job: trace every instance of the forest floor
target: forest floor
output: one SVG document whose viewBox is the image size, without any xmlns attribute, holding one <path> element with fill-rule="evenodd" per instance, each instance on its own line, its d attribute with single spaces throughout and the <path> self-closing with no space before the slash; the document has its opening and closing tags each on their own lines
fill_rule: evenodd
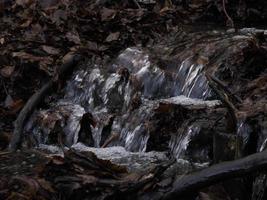
<svg viewBox="0 0 267 200">
<path fill-rule="evenodd" d="M 203 0 L 195 1 L 163 1 L 147 3 L 142 3 L 138 1 L 130 1 L 58 0 L 0 0 L 0 147 L 0 199 L 122 199 L 126 198 L 130 199 L 129 194 L 148 199 L 158 194 L 162 198 L 170 198 L 163 195 L 171 190 L 169 178 L 158 178 L 171 163 L 166 163 L 156 167 L 148 174 L 129 173 L 126 169 L 100 159 L 91 153 L 83 154 L 71 151 L 65 152 L 64 158 L 57 156 L 51 156 L 43 152 L 31 149 L 23 149 L 11 152 L 9 147 L 14 129 L 14 123 L 23 108 L 32 95 L 39 91 L 50 80 L 54 81 L 47 96 L 38 106 L 44 107 L 57 98 L 65 84 L 68 75 L 61 76 L 60 67 L 69 61 L 72 56 L 79 54 L 80 58 L 79 65 L 87 62 L 100 63 L 107 63 L 118 55 L 125 48 L 133 46 L 150 47 L 166 38 L 170 32 L 182 33 L 179 42 L 193 40 L 201 35 L 193 33 L 210 30 L 222 30 L 229 33 L 234 33 L 245 27 L 255 28 L 263 30 L 267 28 L 267 2 L 263 0 L 251 1 L 247 0 L 231 1 L 218 0 L 214 1 Z M 235 113 L 238 117 L 246 115 L 251 124 L 257 121 L 255 129 L 263 129 L 262 132 L 266 133 L 267 67 L 267 31 L 255 32 L 255 42 L 244 51 L 244 58 L 234 57 L 232 63 L 237 64 L 251 62 L 239 71 L 233 71 L 237 75 L 235 80 L 225 82 L 236 86 L 228 86 L 241 98 L 241 102 L 234 104 L 239 111 Z M 200 199 L 226 199 L 225 190 L 220 186 L 199 191 L 196 196 Z M 257 152 L 249 149 L 245 156 Z M 266 163 L 260 163 L 259 168 L 266 167 Z M 195 48 L 196 52 L 203 46 L 199 45 Z M 188 197 L 183 198 L 192 199 L 190 192 Z M 210 193 L 217 194 L 211 198 Z M 157 188 L 166 188 L 161 191 Z M 180 51 L 179 47 L 174 51 Z"/>
</svg>

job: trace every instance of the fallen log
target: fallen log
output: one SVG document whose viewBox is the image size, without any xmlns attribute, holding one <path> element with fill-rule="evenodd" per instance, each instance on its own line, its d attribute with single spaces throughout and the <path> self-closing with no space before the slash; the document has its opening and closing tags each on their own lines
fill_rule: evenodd
<svg viewBox="0 0 267 200">
<path fill-rule="evenodd" d="M 262 171 L 267 169 L 267 151 L 264 152 L 253 154 L 244 158 L 232 161 L 225 162 L 218 164 L 212 166 L 203 170 L 184 176 L 176 180 L 173 184 L 173 189 L 169 192 L 162 198 L 165 200 L 174 199 L 179 196 L 186 193 L 193 192 L 216 183 L 230 179 L 245 176 L 257 171 Z"/>
<path fill-rule="evenodd" d="M 57 73 L 56 78 L 54 77 L 44 85 L 41 89 L 31 96 L 23 108 L 20 112 L 15 122 L 14 123 L 14 129 L 12 137 L 9 146 L 9 150 L 14 151 L 18 149 L 20 147 L 22 138 L 23 129 L 26 121 L 32 113 L 36 107 L 44 98 L 48 93 L 56 84 L 60 79 L 61 75 L 62 76 L 74 66 L 80 60 L 80 56 L 76 55 L 72 55 L 68 60 L 64 62 L 58 70 Z"/>
</svg>

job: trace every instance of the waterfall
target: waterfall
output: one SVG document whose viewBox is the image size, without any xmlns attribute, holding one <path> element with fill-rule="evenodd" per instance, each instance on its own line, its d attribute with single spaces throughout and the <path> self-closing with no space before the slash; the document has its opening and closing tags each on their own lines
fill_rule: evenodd
<svg viewBox="0 0 267 200">
<path fill-rule="evenodd" d="M 170 149 L 174 156 L 177 160 L 181 158 L 182 154 L 184 153 L 188 146 L 190 142 L 191 138 L 192 137 L 200 133 L 200 128 L 192 125 L 188 127 L 186 131 L 182 132 L 179 133 L 181 134 L 173 135 L 172 136 L 169 145 Z"/>
<path fill-rule="evenodd" d="M 193 57 L 189 57 L 175 67 L 170 69 L 168 66 L 160 67 L 152 62 L 148 52 L 138 48 L 134 47 L 125 49 L 111 64 L 104 66 L 88 66 L 88 69 L 77 70 L 67 84 L 64 96 L 58 103 L 65 102 L 70 108 L 60 109 L 63 113 L 69 110 L 69 114 L 61 125 L 65 136 L 65 144 L 69 146 L 73 144 L 77 143 L 80 129 L 79 121 L 84 114 L 90 112 L 97 123 L 96 126 L 90 126 L 95 147 L 101 147 L 101 142 L 108 136 L 103 136 L 103 132 L 118 133 L 119 137 L 111 142 L 108 146 L 123 146 L 129 151 L 133 151 L 145 152 L 147 147 L 147 143 L 150 137 L 150 132 L 147 127 L 147 123 L 158 104 L 160 100 L 175 97 L 182 95 L 187 97 L 205 100 L 210 96 L 210 88 L 203 72 L 205 65 L 194 63 Z M 180 133 L 177 129 L 177 134 L 171 137 L 169 147 L 177 159 L 186 149 L 192 136 L 198 134 L 200 128 L 195 126 L 189 126 L 187 131 Z M 55 127 L 51 127 L 50 129 L 37 123 L 37 118 L 32 117 L 31 123 L 28 127 L 27 131 L 34 128 L 35 137 L 39 138 L 37 143 L 48 143 L 47 140 L 40 140 L 41 135 L 50 134 Z M 109 126 L 106 118 L 112 116 L 116 116 Z M 44 112 L 50 111 L 39 111 L 39 115 Z M 60 110 L 56 112 L 61 116 Z M 80 110 L 77 115 L 76 109 Z M 51 110 L 56 109 L 57 105 Z"/>
</svg>

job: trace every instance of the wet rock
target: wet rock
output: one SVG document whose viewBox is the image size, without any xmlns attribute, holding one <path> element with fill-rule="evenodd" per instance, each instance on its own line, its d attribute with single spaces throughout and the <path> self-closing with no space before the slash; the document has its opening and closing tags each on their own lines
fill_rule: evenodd
<svg viewBox="0 0 267 200">
<path fill-rule="evenodd" d="M 129 172 L 146 172 L 155 167 L 165 162 L 169 162 L 166 152 L 157 152 L 153 151 L 149 152 L 132 152 L 126 151 L 125 147 L 118 146 L 103 148 L 97 148 L 89 147 L 82 143 L 78 143 L 71 146 L 71 149 L 76 152 L 80 152 L 84 154 L 87 152 L 91 152 L 95 154 L 97 158 L 103 160 L 107 160 L 114 164 L 124 167 L 126 167 Z M 61 147 L 57 146 L 50 145 L 46 145 L 40 144 L 37 149 L 44 152 L 54 155 L 59 155 L 64 157 L 63 150 L 68 152 L 68 148 L 61 149 Z M 186 161 L 184 161 L 185 165 L 186 167 Z M 190 165 L 187 161 L 188 165 Z M 182 167 L 180 164 L 180 168 Z"/>
<path fill-rule="evenodd" d="M 81 152 L 93 152 L 99 159 L 108 160 L 115 164 L 126 167 L 127 168 L 129 172 L 145 172 L 152 168 L 169 160 L 165 153 L 163 152 L 143 152 L 139 153 L 139 152 L 135 153 L 127 151 L 123 147 L 117 146 L 105 148 L 91 148 L 86 146 L 81 143 L 78 143 L 70 147 L 76 151 Z"/>
<path fill-rule="evenodd" d="M 226 114 L 226 110 L 220 108 L 221 104 L 219 101 L 206 101 L 195 99 L 191 99 L 184 96 L 180 96 L 167 99 L 144 101 L 140 108 L 115 119 L 114 123 L 111 131 L 120 133 L 119 141 L 113 143 L 109 146 L 116 145 L 125 146 L 126 149 L 130 151 L 166 151 L 170 150 L 177 159 L 182 158 L 190 159 L 196 162 L 206 162 L 210 160 L 209 155 L 212 152 L 212 146 L 208 145 L 212 143 L 212 126 L 216 126 L 220 129 L 224 130 L 224 119 L 217 121 Z"/>
</svg>

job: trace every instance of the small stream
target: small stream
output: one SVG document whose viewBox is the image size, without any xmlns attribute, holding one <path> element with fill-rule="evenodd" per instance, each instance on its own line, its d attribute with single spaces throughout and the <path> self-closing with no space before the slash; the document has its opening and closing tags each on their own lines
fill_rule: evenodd
<svg viewBox="0 0 267 200">
<path fill-rule="evenodd" d="M 188 57 L 181 63 L 171 66 L 160 67 L 151 61 L 148 51 L 134 47 L 126 49 L 111 63 L 107 66 L 91 66 L 86 69 L 77 70 L 72 77 L 67 83 L 64 94 L 64 98 L 51 106 L 51 109 L 38 111 L 32 116 L 32 120 L 26 125 L 26 132 L 33 132 L 35 140 L 37 144 L 53 144 L 53 135 L 57 126 L 62 127 L 64 144 L 69 147 L 76 143 L 81 142 L 89 146 L 97 147 L 101 147 L 112 135 L 117 134 L 107 146 L 123 146 L 127 151 L 136 152 L 146 152 L 150 134 L 148 122 L 153 115 L 155 109 L 161 101 L 167 100 L 175 97 L 176 101 L 186 102 L 190 103 L 194 99 L 199 99 L 199 101 L 204 101 L 209 97 L 211 92 L 207 81 L 203 72 L 203 64 L 194 63 L 192 57 Z M 199 132 L 199 127 L 191 125 L 188 130 L 181 134 L 170 138 L 166 149 L 170 149 L 178 160 L 180 154 L 185 151 L 191 137 Z M 90 113 L 96 125 L 87 126 L 90 130 L 85 133 L 80 122 L 85 113 Z M 90 141 L 84 138 L 79 138 L 84 133 L 88 138 L 92 137 Z"/>
<path fill-rule="evenodd" d="M 217 70 L 219 76 L 225 77 L 230 73 L 227 65 L 220 64 L 225 62 L 243 48 L 247 48 L 253 38 L 250 34 L 250 29 L 247 30 L 241 30 L 239 35 L 232 32 L 222 33 L 215 31 L 207 34 L 199 35 L 199 43 L 193 47 L 189 45 L 178 51 L 177 56 L 171 56 L 171 60 L 164 62 L 158 62 L 157 57 L 166 59 L 166 52 L 165 48 L 174 45 L 175 40 L 150 48 L 130 47 L 125 49 L 114 59 L 108 63 L 102 65 L 90 63 L 76 70 L 65 86 L 62 97 L 56 102 L 51 103 L 48 109 L 36 110 L 29 121 L 25 128 L 25 134 L 30 134 L 34 146 L 50 149 L 54 151 L 55 147 L 62 145 L 68 148 L 85 149 L 90 148 L 122 148 L 128 152 L 144 153 L 149 152 L 167 152 L 169 157 L 173 157 L 178 161 L 182 159 L 203 166 L 215 160 L 222 160 L 234 159 L 234 141 L 237 136 L 240 141 L 239 151 L 244 151 L 251 138 L 252 128 L 243 120 L 239 120 L 237 125 L 237 133 L 231 133 L 229 126 L 229 117 L 227 111 L 211 88 L 205 74 L 209 70 Z M 265 147 L 266 139 L 264 136 L 261 140 L 264 144 L 258 144 L 260 150 Z M 203 55 L 193 55 L 197 48 Z M 215 61 L 209 61 L 209 57 L 215 57 Z M 240 86 L 233 85 L 234 90 Z M 226 150 L 223 145 L 228 145 Z M 117 149 L 116 153 L 122 150 Z"/>
</svg>

